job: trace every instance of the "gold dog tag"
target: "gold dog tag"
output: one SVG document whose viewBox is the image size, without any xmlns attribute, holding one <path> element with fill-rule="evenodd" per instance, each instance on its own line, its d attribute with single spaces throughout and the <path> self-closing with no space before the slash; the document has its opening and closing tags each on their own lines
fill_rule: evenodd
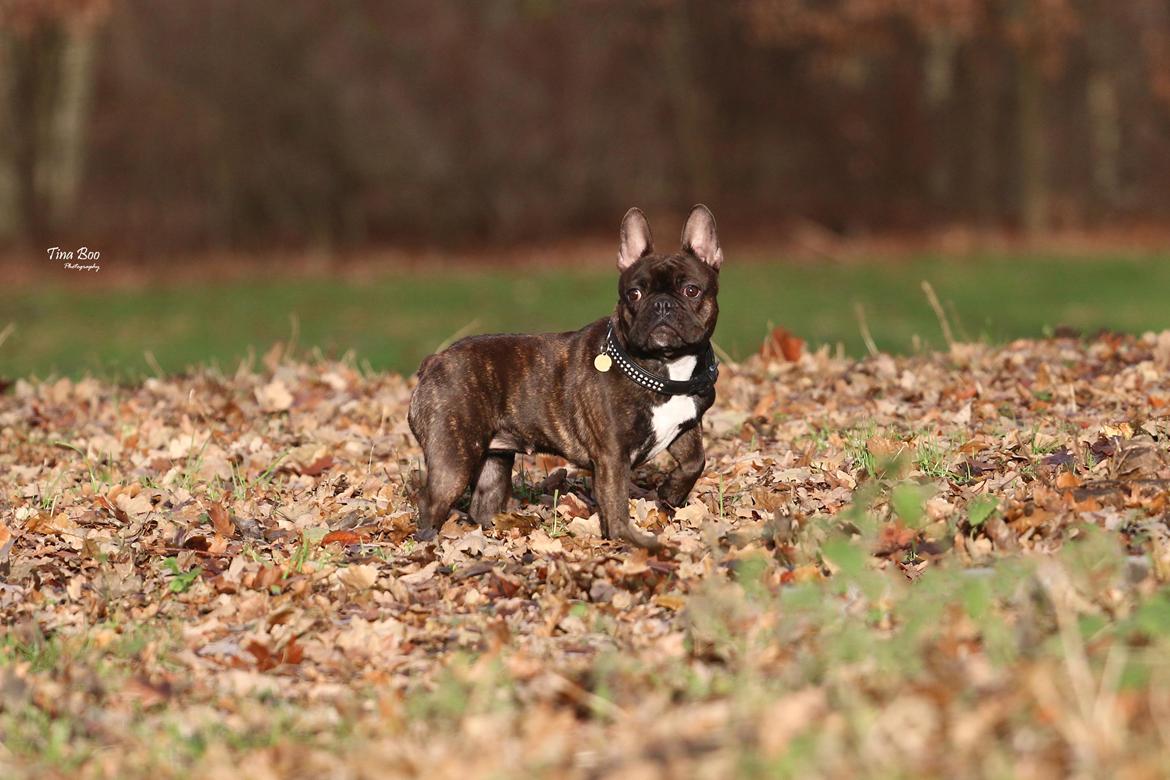
<svg viewBox="0 0 1170 780">
<path fill-rule="evenodd" d="M 596 356 L 594 363 L 595 368 L 600 372 L 608 372 L 612 365 L 612 360 L 609 355 L 603 353 Z"/>
</svg>

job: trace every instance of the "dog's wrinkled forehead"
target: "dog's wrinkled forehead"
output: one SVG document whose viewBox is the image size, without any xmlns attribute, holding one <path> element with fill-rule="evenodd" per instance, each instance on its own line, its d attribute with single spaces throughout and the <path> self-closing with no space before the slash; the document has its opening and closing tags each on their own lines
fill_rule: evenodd
<svg viewBox="0 0 1170 780">
<path fill-rule="evenodd" d="M 665 289 L 672 289 L 677 286 L 680 280 L 686 279 L 702 285 L 717 277 L 717 272 L 708 265 L 691 254 L 685 253 L 666 255 L 653 254 L 642 257 L 621 274 L 620 283 L 623 289 L 636 286 L 650 290 Z"/>
</svg>

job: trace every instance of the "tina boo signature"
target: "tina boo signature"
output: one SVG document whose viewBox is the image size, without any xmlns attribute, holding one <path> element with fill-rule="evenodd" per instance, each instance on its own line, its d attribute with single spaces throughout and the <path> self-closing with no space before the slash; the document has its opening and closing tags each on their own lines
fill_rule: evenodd
<svg viewBox="0 0 1170 780">
<path fill-rule="evenodd" d="M 74 250 L 67 250 L 54 246 L 46 250 L 49 259 L 53 261 L 63 261 L 65 270 L 92 271 L 99 271 L 101 267 L 99 262 L 101 258 L 101 252 L 84 246 Z M 84 261 L 84 264 L 74 261 Z"/>
</svg>

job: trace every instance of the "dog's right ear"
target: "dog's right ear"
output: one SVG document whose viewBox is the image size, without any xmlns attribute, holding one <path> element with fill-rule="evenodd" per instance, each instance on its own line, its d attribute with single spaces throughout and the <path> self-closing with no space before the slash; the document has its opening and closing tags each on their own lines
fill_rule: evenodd
<svg viewBox="0 0 1170 780">
<path fill-rule="evenodd" d="M 622 221 L 620 232 L 620 240 L 618 256 L 618 269 L 623 272 L 639 259 L 653 251 L 652 238 L 649 225 L 643 212 L 635 206 L 627 212 Z"/>
</svg>

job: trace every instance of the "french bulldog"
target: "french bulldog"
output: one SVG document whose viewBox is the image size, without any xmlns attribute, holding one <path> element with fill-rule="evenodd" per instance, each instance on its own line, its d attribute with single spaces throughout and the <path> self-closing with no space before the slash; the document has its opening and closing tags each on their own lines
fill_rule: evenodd
<svg viewBox="0 0 1170 780">
<path fill-rule="evenodd" d="M 472 487 L 469 515 L 482 526 L 490 527 L 494 516 L 504 510 L 512 490 L 512 471 L 516 453 L 550 452 L 592 471 L 603 536 L 658 550 L 659 540 L 630 523 L 631 469 L 666 450 L 677 463 L 657 489 L 659 499 L 676 508 L 684 503 L 705 465 L 701 428 L 703 414 L 713 405 L 718 367 L 710 342 L 718 317 L 718 279 L 723 257 L 712 212 L 697 204 L 687 219 L 678 253 L 656 254 L 649 225 L 642 211 L 632 207 L 622 220 L 618 256 L 618 301 L 613 313 L 576 331 L 551 334 L 502 334 L 467 337 L 422 361 L 407 418 L 425 457 L 426 481 L 420 497 L 416 539 L 432 539 L 465 489 Z"/>
</svg>

